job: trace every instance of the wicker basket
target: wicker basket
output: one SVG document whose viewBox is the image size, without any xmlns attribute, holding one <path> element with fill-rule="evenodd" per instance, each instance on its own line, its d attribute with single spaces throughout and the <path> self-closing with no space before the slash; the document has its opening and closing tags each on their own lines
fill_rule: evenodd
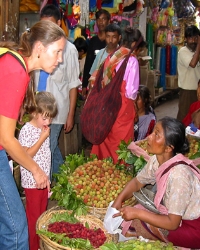
<svg viewBox="0 0 200 250">
<path fill-rule="evenodd" d="M 106 213 L 107 212 L 107 208 L 103 208 L 89 207 L 89 214 L 90 214 L 98 218 L 103 221 Z M 134 206 L 137 202 L 135 198 L 136 197 L 132 197 L 132 198 L 128 200 L 128 202 L 123 206 Z"/>
<path fill-rule="evenodd" d="M 67 211 L 58 207 L 52 207 L 54 208 L 48 210 L 41 215 L 37 221 L 36 226 L 36 230 L 40 230 L 46 228 L 50 223 L 50 221 L 53 215 L 57 213 L 63 213 Z M 87 215 L 85 216 L 78 216 L 77 218 L 80 222 L 84 223 L 87 222 L 91 229 L 92 228 L 101 228 L 104 232 L 106 236 L 107 239 L 106 242 L 112 241 L 112 235 L 108 234 L 103 226 L 103 225 L 102 221 L 95 217 L 91 215 Z M 40 239 L 40 248 L 43 250 L 74 250 L 74 248 L 71 248 L 59 245 L 58 243 L 54 242 L 44 235 L 39 235 Z"/>
</svg>

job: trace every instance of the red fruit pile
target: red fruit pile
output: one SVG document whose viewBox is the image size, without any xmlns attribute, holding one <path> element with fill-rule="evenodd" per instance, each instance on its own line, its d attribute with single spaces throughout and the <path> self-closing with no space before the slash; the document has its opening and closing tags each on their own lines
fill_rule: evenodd
<svg viewBox="0 0 200 250">
<path fill-rule="evenodd" d="M 106 238 L 105 234 L 102 229 L 92 229 L 86 228 L 83 224 L 79 223 L 72 224 L 72 223 L 62 221 L 60 222 L 55 222 L 51 224 L 48 225 L 48 231 L 55 233 L 65 233 L 67 237 L 72 238 L 77 238 L 88 239 L 95 248 L 99 248 L 102 244 L 103 245 L 106 240 Z"/>
</svg>

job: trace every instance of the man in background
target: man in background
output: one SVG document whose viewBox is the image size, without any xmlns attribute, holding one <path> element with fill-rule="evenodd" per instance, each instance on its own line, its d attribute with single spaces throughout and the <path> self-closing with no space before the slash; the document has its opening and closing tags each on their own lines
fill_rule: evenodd
<svg viewBox="0 0 200 250">
<path fill-rule="evenodd" d="M 112 23 L 108 25 L 107 26 L 105 29 L 105 35 L 106 47 L 100 50 L 97 54 L 90 70 L 90 75 L 92 75 L 94 71 L 98 69 L 101 64 L 102 64 L 109 54 L 113 53 L 117 48 L 119 45 L 121 38 L 122 33 L 120 28 L 117 24 L 113 23 Z"/>
<path fill-rule="evenodd" d="M 83 73 L 85 62 L 86 57 L 88 48 L 88 44 L 85 38 L 83 37 L 77 37 L 74 41 L 73 43 L 75 46 L 78 52 L 78 56 L 80 69 L 80 75 L 79 77 L 82 82 Z"/>
<path fill-rule="evenodd" d="M 90 39 L 87 54 L 84 69 L 82 87 L 82 92 L 83 98 L 86 98 L 86 92 L 90 75 L 89 73 L 92 65 L 94 61 L 96 54 L 95 55 L 95 50 L 99 50 L 106 47 L 105 36 L 105 29 L 108 24 L 109 24 L 110 20 L 111 17 L 109 12 L 107 10 L 101 9 L 100 10 L 96 12 L 95 17 L 96 15 L 96 22 L 98 29 L 98 34 Z"/>
<path fill-rule="evenodd" d="M 60 135 L 61 129 L 64 127 L 65 134 L 71 131 L 73 127 L 74 123 L 74 119 L 77 97 L 77 87 L 81 85 L 81 81 L 79 79 L 79 71 L 78 52 L 75 47 L 71 42 L 67 41 L 65 49 L 63 53 L 63 61 L 55 71 L 50 75 L 43 71 L 37 71 L 35 75 L 35 82 L 37 91 L 47 91 L 51 92 L 54 96 L 56 100 L 58 108 L 58 114 L 53 120 L 51 125 L 50 140 L 50 147 L 52 156 L 51 173 L 51 178 L 53 173 L 58 173 L 60 164 L 63 164 L 63 157 L 60 150 L 58 146 L 58 140 Z M 44 7 L 41 11 L 40 18 L 42 20 L 48 20 L 53 22 L 60 26 L 61 24 L 61 14 L 59 9 L 55 5 L 49 4 Z"/>
<path fill-rule="evenodd" d="M 198 82 L 200 78 L 200 64 L 199 60 L 200 52 L 200 33 L 198 28 L 194 25 L 187 27 L 185 31 L 186 46 L 181 48 L 178 53 L 178 61 L 177 65 L 178 69 L 178 85 L 180 89 L 179 94 L 179 107 L 178 111 L 177 118 L 180 122 L 188 114 L 189 108 L 192 103 L 197 101 L 197 95 L 196 93 L 198 85 Z"/>
</svg>

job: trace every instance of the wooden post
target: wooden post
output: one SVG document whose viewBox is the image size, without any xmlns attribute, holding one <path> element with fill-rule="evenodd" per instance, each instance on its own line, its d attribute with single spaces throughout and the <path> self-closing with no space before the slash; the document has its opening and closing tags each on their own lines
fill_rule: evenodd
<svg viewBox="0 0 200 250">
<path fill-rule="evenodd" d="M 10 0 L 0 0 L 0 40 L 2 40 L 3 34 L 5 32 L 6 24 L 8 25 L 8 33 L 6 37 L 6 40 L 11 40 L 17 42 L 18 42 L 19 38 L 19 0 L 14 0 L 16 1 Z"/>
</svg>

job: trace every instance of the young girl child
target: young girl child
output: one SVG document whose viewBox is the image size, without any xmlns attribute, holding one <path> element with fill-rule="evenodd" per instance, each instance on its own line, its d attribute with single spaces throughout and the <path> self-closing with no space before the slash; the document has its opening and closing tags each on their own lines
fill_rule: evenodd
<svg viewBox="0 0 200 250">
<path fill-rule="evenodd" d="M 136 101 L 136 106 L 138 118 L 138 121 L 135 123 L 134 128 L 134 139 L 135 141 L 144 139 L 150 134 L 151 134 L 155 125 L 156 119 L 155 114 L 152 107 L 150 106 L 151 102 L 151 97 L 149 89 L 145 86 L 140 84 Z"/>
<path fill-rule="evenodd" d="M 50 175 L 51 159 L 50 145 L 49 138 L 50 130 L 49 126 L 52 120 L 57 114 L 57 107 L 55 99 L 51 93 L 47 92 L 40 92 L 35 96 L 36 107 L 31 114 L 31 120 L 24 125 L 21 130 L 19 136 L 19 141 L 25 150 L 33 159 L 46 174 L 48 176 Z M 41 189 L 36 189 L 36 183 L 31 172 L 27 170 L 22 166 L 20 166 L 21 174 L 21 184 L 24 189 L 26 198 L 26 212 L 28 224 L 29 238 L 29 242 L 30 250 L 39 250 L 39 238 L 36 234 L 36 222 L 40 215 L 45 211 L 46 211 L 48 199 L 48 192 L 47 188 Z"/>
</svg>

